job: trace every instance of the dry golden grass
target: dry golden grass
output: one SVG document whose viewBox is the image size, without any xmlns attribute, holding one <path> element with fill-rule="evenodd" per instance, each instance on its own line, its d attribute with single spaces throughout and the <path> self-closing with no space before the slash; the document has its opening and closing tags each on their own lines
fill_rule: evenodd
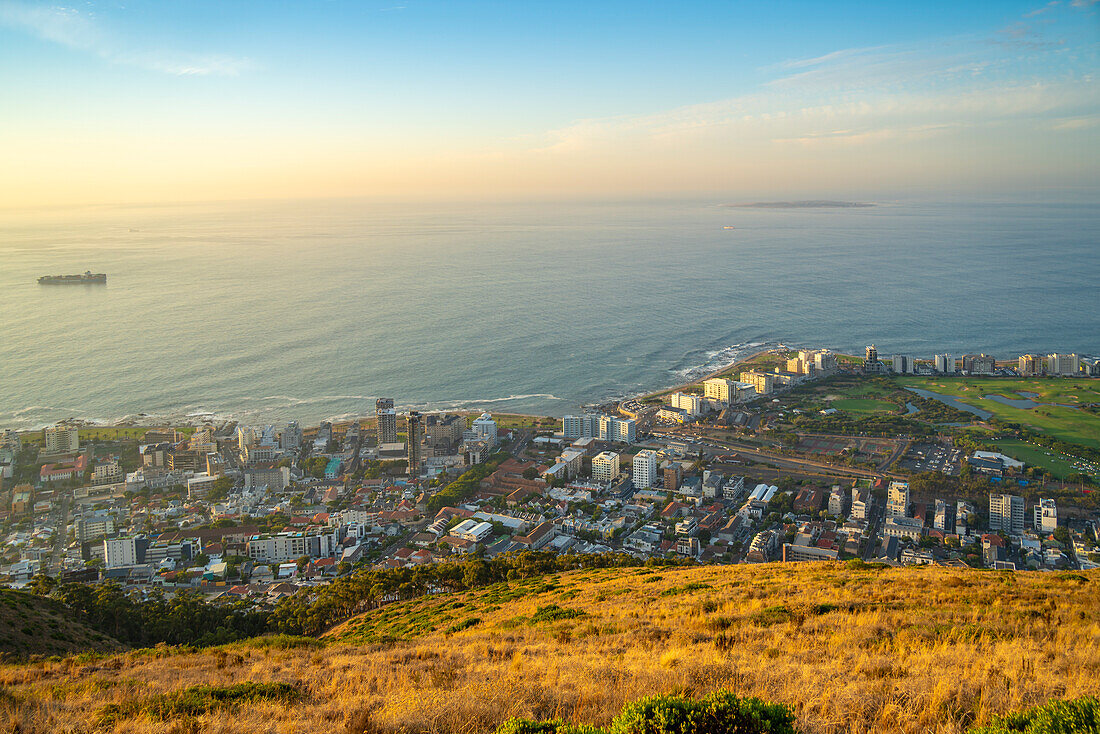
<svg viewBox="0 0 1100 734">
<path fill-rule="evenodd" d="M 829 564 L 678 568 L 646 573 L 639 569 L 587 570 L 558 574 L 550 584 L 525 584 L 522 598 L 495 604 L 503 591 L 493 587 L 377 610 L 395 619 L 438 615 L 464 601 L 458 619 L 480 619 L 462 631 L 380 643 L 347 642 L 364 623 L 336 629 L 324 649 L 267 650 L 241 645 L 197 653 L 133 652 L 86 664 L 71 660 L 0 667 L 0 732 L 92 732 L 101 707 L 199 684 L 228 685 L 244 681 L 289 682 L 308 692 L 307 702 L 288 706 L 271 703 L 164 722 L 136 716 L 105 729 L 135 734 L 355 732 L 489 733 L 510 716 L 559 717 L 580 723 L 607 724 L 625 702 L 654 693 L 700 694 L 719 688 L 792 705 L 804 733 L 964 732 L 969 725 L 1050 699 L 1100 695 L 1100 574 L 1001 573 L 945 569 L 858 570 Z M 587 614 L 557 621 L 531 622 L 536 611 L 552 604 Z M 453 611 L 438 630 L 452 627 Z"/>
</svg>

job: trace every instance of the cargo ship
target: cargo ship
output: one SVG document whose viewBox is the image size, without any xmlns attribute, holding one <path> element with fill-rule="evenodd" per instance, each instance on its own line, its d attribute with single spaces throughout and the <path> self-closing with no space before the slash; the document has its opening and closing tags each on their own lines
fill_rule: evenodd
<svg viewBox="0 0 1100 734">
<path fill-rule="evenodd" d="M 37 279 L 39 284 L 106 284 L 107 275 L 103 273 L 93 273 L 87 270 L 85 273 L 74 275 L 65 275 L 43 276 Z"/>
</svg>

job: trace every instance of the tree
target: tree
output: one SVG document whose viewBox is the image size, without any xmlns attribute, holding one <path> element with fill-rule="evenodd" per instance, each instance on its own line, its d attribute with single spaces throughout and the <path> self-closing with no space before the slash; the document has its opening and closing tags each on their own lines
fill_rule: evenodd
<svg viewBox="0 0 1100 734">
<path fill-rule="evenodd" d="M 538 476 L 538 471 L 536 467 L 529 467 L 523 471 L 522 475 L 525 479 L 530 480 L 535 480 Z"/>
</svg>

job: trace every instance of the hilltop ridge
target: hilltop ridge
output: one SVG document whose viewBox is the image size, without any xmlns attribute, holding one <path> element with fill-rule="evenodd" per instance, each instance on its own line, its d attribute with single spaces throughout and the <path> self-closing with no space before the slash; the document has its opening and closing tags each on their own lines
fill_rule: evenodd
<svg viewBox="0 0 1100 734">
<path fill-rule="evenodd" d="M 320 639 L 277 635 L 204 650 L 170 648 L 124 653 L 84 667 L 63 662 L 6 667 L 0 679 L 21 703 L 0 719 L 24 724 L 24 731 L 46 731 L 57 722 L 95 724 L 111 704 L 131 713 L 101 728 L 106 731 L 160 731 L 157 710 L 174 720 L 189 686 L 202 685 L 209 701 L 188 709 L 198 731 L 341 730 L 358 734 L 402 731 L 493 732 L 511 716 L 605 726 L 631 701 L 656 692 L 698 697 L 720 689 L 790 706 L 800 732 L 964 732 L 997 716 L 1055 700 L 1100 694 L 1100 573 L 1010 573 L 941 568 L 883 568 L 855 562 L 737 566 L 588 568 L 394 602 L 334 626 Z M 68 693 L 45 706 L 44 690 L 65 679 Z M 216 715 L 222 705 L 235 707 L 233 717 Z"/>
</svg>

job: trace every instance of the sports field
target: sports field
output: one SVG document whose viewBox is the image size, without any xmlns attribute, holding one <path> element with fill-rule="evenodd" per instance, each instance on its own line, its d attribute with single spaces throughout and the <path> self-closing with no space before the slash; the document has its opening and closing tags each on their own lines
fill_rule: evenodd
<svg viewBox="0 0 1100 734">
<path fill-rule="evenodd" d="M 905 376 L 894 380 L 901 386 L 918 388 L 953 397 L 966 404 L 988 411 L 1001 420 L 1020 424 L 1065 441 L 1100 448 L 1100 416 L 1083 409 L 1088 405 L 1100 402 L 1100 380 L 1073 378 L 1053 378 L 913 377 Z M 1030 401 L 1033 405 L 1009 405 L 989 397 L 997 396 L 1016 401 Z"/>
<path fill-rule="evenodd" d="M 1024 462 L 1029 466 L 1039 467 L 1044 469 L 1057 479 L 1063 479 L 1073 474 L 1084 473 L 1096 475 L 1100 473 L 1094 470 L 1090 470 L 1087 465 L 1075 466 L 1071 458 L 1025 442 L 1018 439 L 1000 439 L 992 442 L 1003 453 Z"/>
</svg>

